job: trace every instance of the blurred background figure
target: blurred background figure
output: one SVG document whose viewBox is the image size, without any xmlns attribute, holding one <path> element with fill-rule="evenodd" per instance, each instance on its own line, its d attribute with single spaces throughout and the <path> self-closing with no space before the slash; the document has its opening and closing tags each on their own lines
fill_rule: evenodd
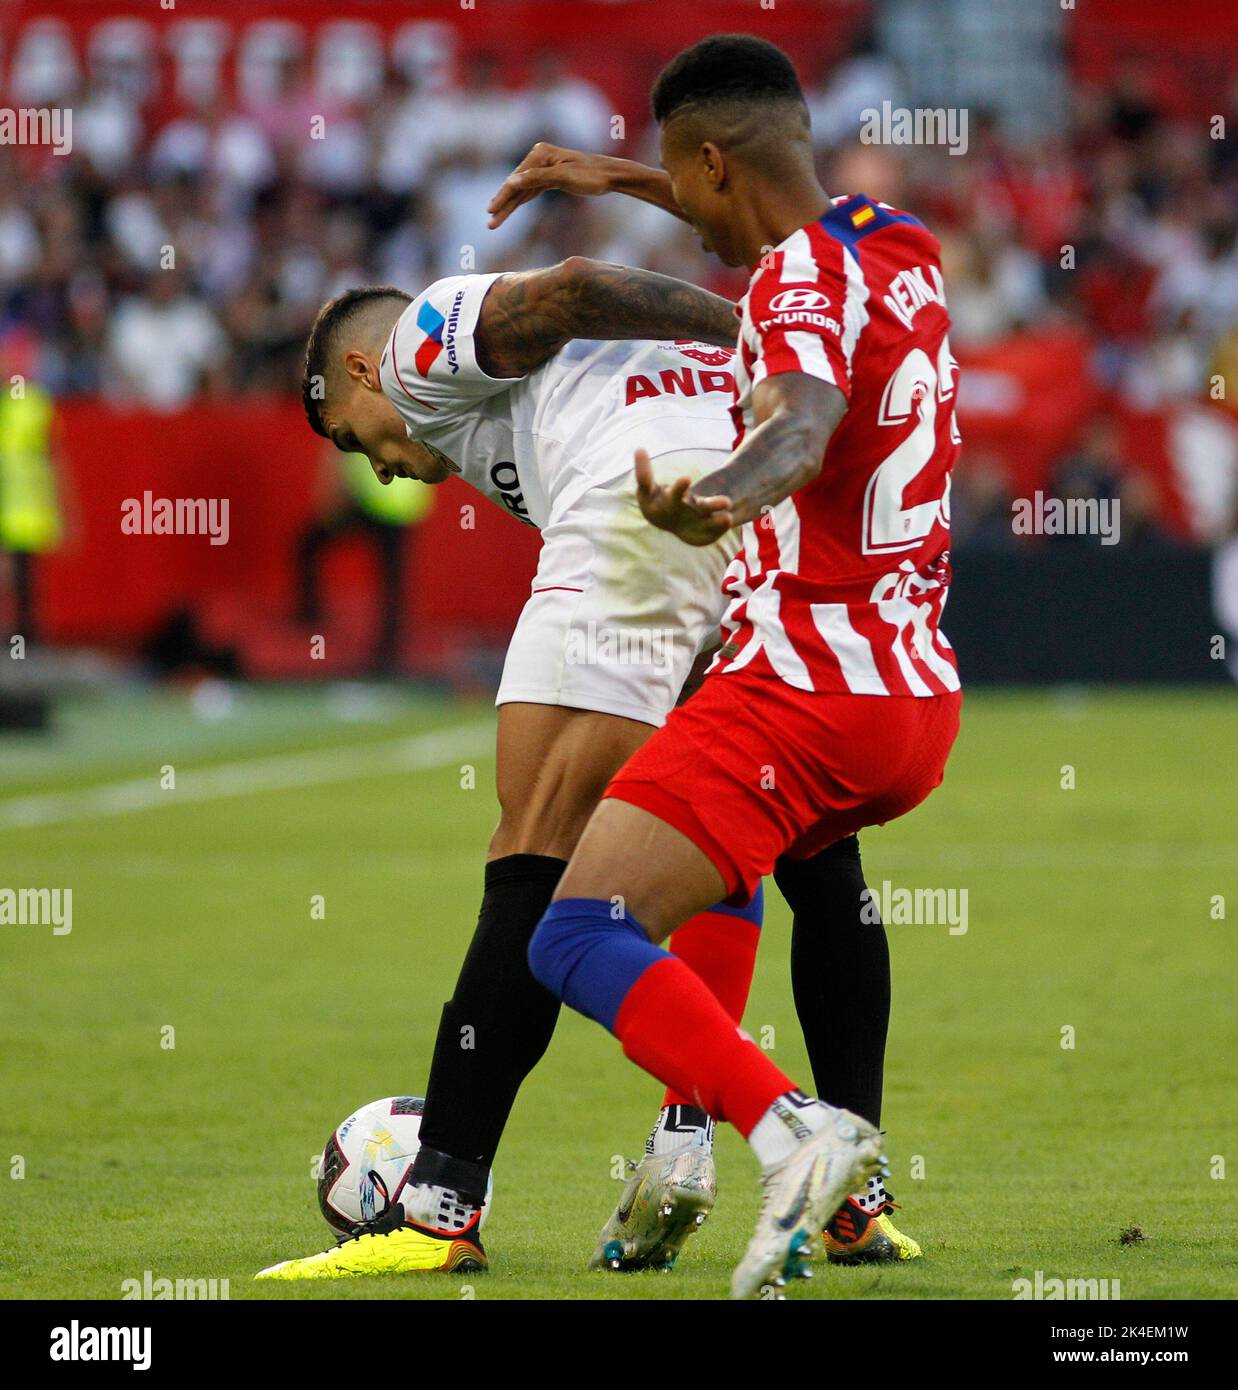
<svg viewBox="0 0 1238 1390">
<path fill-rule="evenodd" d="M 56 473 L 56 408 L 50 392 L 38 381 L 37 347 L 29 329 L 11 328 L 0 340 L 0 547 L 6 563 L 9 604 L 8 629 L 29 645 L 39 640 L 38 583 L 40 558 L 55 551 L 63 541 L 65 528 Z"/>
<path fill-rule="evenodd" d="M 177 409 L 196 395 L 223 390 L 223 366 L 227 338 L 209 307 L 199 298 L 187 291 L 177 270 L 153 272 L 142 290 L 118 304 L 111 321 L 103 373 L 109 393 L 119 400 L 134 401 L 165 410 Z"/>
<path fill-rule="evenodd" d="M 323 623 L 322 572 L 326 549 L 344 538 L 361 538 L 373 552 L 377 567 L 378 611 L 375 642 L 368 669 L 374 675 L 393 676 L 399 672 L 399 657 L 408 636 L 404 600 L 404 581 L 417 525 L 428 515 L 434 502 L 430 486 L 405 479 L 385 486 L 377 479 L 367 458 L 360 454 L 342 454 L 331 445 L 324 451 L 321 475 L 320 510 L 299 537 L 296 548 L 297 598 L 296 620 L 305 627 L 320 629 Z"/>
</svg>

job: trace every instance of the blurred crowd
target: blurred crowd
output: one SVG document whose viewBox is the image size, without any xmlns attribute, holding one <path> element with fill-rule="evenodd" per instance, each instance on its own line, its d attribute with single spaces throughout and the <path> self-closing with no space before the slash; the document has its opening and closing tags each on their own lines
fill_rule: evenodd
<svg viewBox="0 0 1238 1390">
<path fill-rule="evenodd" d="M 735 293 L 743 282 L 703 255 L 688 229 L 627 200 L 542 199 L 524 208 L 497 233 L 486 231 L 486 204 L 509 169 L 537 139 L 648 158 L 654 149 L 648 124 L 618 140 L 608 91 L 557 51 L 537 53 L 522 86 L 505 83 L 496 56 L 473 52 L 452 88 L 430 90 L 393 69 L 364 103 L 324 98 L 294 57 L 261 104 L 210 95 L 158 117 L 96 73 L 75 98 L 74 151 L 30 165 L 27 151 L 0 146 L 0 335 L 18 329 L 39 343 L 41 379 L 56 396 L 95 392 L 171 409 L 199 394 L 295 391 L 305 333 L 321 301 L 348 286 L 376 281 L 415 288 L 448 273 L 546 264 L 571 253 L 639 264 Z M 845 61 L 812 78 L 811 101 L 823 180 L 832 193 L 863 191 L 923 215 L 942 240 L 956 351 L 981 350 L 1025 329 L 1072 323 L 1088 331 L 1096 380 L 1116 397 L 1143 406 L 1207 397 L 1215 374 L 1238 380 L 1238 177 L 1233 140 L 1213 139 L 1206 124 L 1185 125 L 1166 115 L 1149 74 L 1131 65 L 1104 91 L 1076 86 L 1057 133 L 1029 143 L 1007 136 L 996 116 L 972 109 L 966 157 L 939 148 L 859 144 L 860 111 L 901 100 L 901 74 L 872 43 L 862 41 Z M 1106 445 L 1103 419 L 1079 446 L 1101 468 Z"/>
</svg>

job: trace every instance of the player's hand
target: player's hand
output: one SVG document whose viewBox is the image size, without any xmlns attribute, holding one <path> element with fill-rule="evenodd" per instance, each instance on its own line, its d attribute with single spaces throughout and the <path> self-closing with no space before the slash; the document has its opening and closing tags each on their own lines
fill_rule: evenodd
<svg viewBox="0 0 1238 1390">
<path fill-rule="evenodd" d="M 539 142 L 505 180 L 488 206 L 490 230 L 497 228 L 519 207 L 543 191 L 559 190 L 582 196 L 596 196 L 610 191 L 610 167 L 614 162 L 612 157 L 573 150 Z"/>
<path fill-rule="evenodd" d="M 691 493 L 692 479 L 684 477 L 669 485 L 658 484 L 654 476 L 652 462 L 646 450 L 638 449 L 635 456 L 638 503 L 645 518 L 656 527 L 671 532 L 690 545 L 703 546 L 713 544 L 734 526 L 731 499 L 724 496 L 701 497 Z"/>
</svg>

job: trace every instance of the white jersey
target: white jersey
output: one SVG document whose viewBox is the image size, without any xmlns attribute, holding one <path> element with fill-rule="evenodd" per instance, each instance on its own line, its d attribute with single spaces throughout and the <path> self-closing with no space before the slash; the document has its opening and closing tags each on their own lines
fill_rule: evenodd
<svg viewBox="0 0 1238 1390">
<path fill-rule="evenodd" d="M 702 477 L 724 464 L 732 446 L 733 351 L 690 342 L 573 341 L 522 379 L 493 380 L 478 365 L 474 336 L 483 300 L 496 274 L 442 279 L 418 297 L 400 317 L 381 358 L 381 385 L 404 419 L 409 436 L 435 447 L 458 466 L 463 479 L 543 536 L 537 572 L 508 650 L 496 702 L 568 706 L 660 725 L 676 701 L 698 653 L 716 644 L 723 603 L 720 580 L 739 543 L 736 531 L 711 547 L 692 547 L 645 521 L 635 498 L 634 451 L 645 447 L 660 478 Z"/>
<path fill-rule="evenodd" d="M 653 457 L 685 450 L 731 450 L 735 432 L 729 413 L 734 388 L 733 351 L 693 342 L 572 341 L 523 378 L 494 379 L 478 364 L 475 335 L 483 301 L 498 274 L 443 278 L 419 295 L 400 316 L 379 363 L 383 390 L 402 416 L 409 436 L 433 446 L 460 467 L 462 479 L 524 522 L 542 529 L 593 488 L 631 483 L 635 448 L 645 447 Z"/>
</svg>

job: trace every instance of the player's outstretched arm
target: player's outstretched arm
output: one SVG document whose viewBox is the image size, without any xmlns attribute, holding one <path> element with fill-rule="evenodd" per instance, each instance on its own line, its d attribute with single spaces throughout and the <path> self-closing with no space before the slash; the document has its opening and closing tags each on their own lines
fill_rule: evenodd
<svg viewBox="0 0 1238 1390">
<path fill-rule="evenodd" d="M 846 410 L 846 398 L 838 388 L 803 372 L 786 372 L 764 379 L 753 393 L 755 426 L 724 466 L 693 484 L 686 478 L 665 487 L 656 483 L 647 453 L 638 450 L 636 465 L 639 504 L 645 516 L 655 526 L 671 531 L 689 544 L 708 545 L 735 526 L 751 521 L 819 475 L 826 445 Z"/>
<path fill-rule="evenodd" d="M 518 377 L 539 366 L 571 339 L 691 339 L 722 346 L 734 346 L 737 330 L 734 303 L 688 283 L 652 272 L 573 257 L 546 269 L 506 274 L 495 281 L 485 296 L 475 337 L 480 365 L 493 377 Z"/>
<path fill-rule="evenodd" d="M 664 172 L 627 159 L 578 151 L 539 142 L 505 180 L 488 206 L 490 229 L 497 228 L 519 207 L 543 191 L 558 190 L 581 196 L 597 196 L 611 192 L 623 193 L 654 205 L 682 219 L 683 214 L 673 198 L 669 176 Z"/>
</svg>

